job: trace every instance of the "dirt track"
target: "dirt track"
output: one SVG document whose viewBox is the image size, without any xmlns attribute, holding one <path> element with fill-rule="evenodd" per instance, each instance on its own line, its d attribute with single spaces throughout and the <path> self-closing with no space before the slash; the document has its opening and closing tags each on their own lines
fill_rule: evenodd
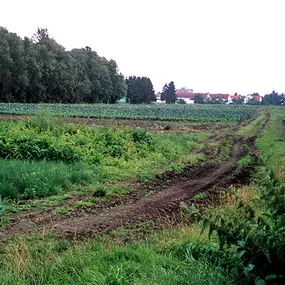
<svg viewBox="0 0 285 285">
<path fill-rule="evenodd" d="M 85 211 L 78 212 L 77 215 L 69 217 L 62 217 L 58 220 L 52 220 L 47 214 L 44 219 L 26 218 L 18 220 L 17 222 L 1 229 L 0 234 L 0 240 L 9 236 L 25 234 L 33 232 L 55 232 L 60 236 L 72 238 L 79 238 L 88 237 L 99 233 L 103 233 L 117 228 L 121 226 L 131 226 L 139 222 L 146 221 L 154 221 L 160 224 L 172 222 L 177 223 L 181 217 L 179 208 L 181 201 L 189 203 L 197 202 L 194 197 L 197 193 L 216 191 L 217 188 L 225 188 L 234 183 L 238 183 L 246 178 L 248 173 L 235 172 L 235 163 L 253 149 L 255 138 L 234 140 L 230 157 L 226 162 L 220 165 L 206 165 L 186 168 L 184 172 L 179 175 L 170 172 L 142 185 L 135 186 L 133 190 L 122 198 L 112 205 L 107 203 L 97 207 L 89 208 Z"/>
</svg>

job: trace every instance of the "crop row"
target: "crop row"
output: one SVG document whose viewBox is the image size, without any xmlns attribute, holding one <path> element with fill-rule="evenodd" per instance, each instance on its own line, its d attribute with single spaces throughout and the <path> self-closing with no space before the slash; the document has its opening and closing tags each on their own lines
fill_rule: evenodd
<svg viewBox="0 0 285 285">
<path fill-rule="evenodd" d="M 235 122 L 250 118 L 257 113 L 257 107 L 249 106 L 212 105 L 157 105 L 153 104 L 149 105 L 132 105 L 126 104 L 118 105 L 96 104 L 18 104 L 0 103 L 0 114 L 25 115 L 30 115 L 42 109 L 47 109 L 57 115 L 64 116 L 99 118 L 137 119 L 156 120 L 184 120 L 196 122 Z"/>
</svg>

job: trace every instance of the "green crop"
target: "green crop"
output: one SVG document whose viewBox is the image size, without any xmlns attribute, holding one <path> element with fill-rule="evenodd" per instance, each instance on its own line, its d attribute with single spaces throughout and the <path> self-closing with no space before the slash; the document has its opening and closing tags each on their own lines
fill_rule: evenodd
<svg viewBox="0 0 285 285">
<path fill-rule="evenodd" d="M 56 115 L 65 116 L 100 118 L 134 119 L 157 120 L 183 120 L 197 122 L 238 122 L 250 118 L 256 114 L 259 108 L 255 106 L 242 106 L 220 105 L 167 105 L 163 104 L 139 105 L 132 105 L 128 104 L 120 105 L 94 104 L 17 104 L 0 103 L 0 114 L 7 114 L 32 115 L 41 110 L 47 109 Z"/>
</svg>

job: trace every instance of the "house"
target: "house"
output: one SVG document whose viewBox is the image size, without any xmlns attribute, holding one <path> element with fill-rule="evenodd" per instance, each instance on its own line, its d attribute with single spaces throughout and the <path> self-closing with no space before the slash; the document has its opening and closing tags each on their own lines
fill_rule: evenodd
<svg viewBox="0 0 285 285">
<path fill-rule="evenodd" d="M 230 95 L 228 94 L 223 94 L 219 93 L 217 94 L 209 94 L 210 99 L 213 101 L 220 100 L 224 102 L 228 102 L 229 98 Z"/>
<path fill-rule="evenodd" d="M 250 100 L 254 99 L 260 103 L 262 102 L 262 96 L 258 95 L 248 94 L 245 98 L 244 103 L 248 103 Z"/>
<path fill-rule="evenodd" d="M 177 99 L 182 99 L 188 104 L 194 104 L 194 99 L 196 95 L 200 94 L 204 99 L 204 100 L 208 98 L 209 98 L 209 93 L 201 93 L 185 92 L 176 92 Z"/>
<path fill-rule="evenodd" d="M 236 101 L 240 100 L 241 105 L 243 103 L 245 103 L 245 96 L 237 95 L 230 95 L 228 99 L 228 104 L 232 104 Z"/>
<path fill-rule="evenodd" d="M 161 93 L 160 92 L 156 94 L 156 103 L 165 103 L 165 101 L 162 101 L 161 98 Z"/>
<path fill-rule="evenodd" d="M 194 104 L 194 100 L 195 96 L 199 94 L 200 95 L 204 98 L 204 101 L 210 100 L 213 101 L 221 101 L 227 104 L 231 104 L 236 103 L 233 101 L 239 100 L 239 104 L 245 104 L 251 100 L 251 99 L 255 99 L 259 102 L 261 103 L 262 101 L 262 97 L 255 93 L 254 94 L 250 94 L 246 96 L 237 95 L 237 94 L 233 95 L 221 93 L 205 93 L 195 92 L 194 93 L 192 89 L 188 89 L 184 88 L 178 89 L 176 91 L 177 100 L 182 99 L 188 104 Z M 157 93 L 156 98 L 156 103 L 165 103 L 165 101 L 161 101 L 161 93 Z"/>
</svg>

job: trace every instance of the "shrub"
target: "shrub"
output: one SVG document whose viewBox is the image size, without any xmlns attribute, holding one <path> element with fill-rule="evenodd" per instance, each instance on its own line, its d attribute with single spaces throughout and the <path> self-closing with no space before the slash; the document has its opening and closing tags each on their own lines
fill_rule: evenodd
<svg viewBox="0 0 285 285">
<path fill-rule="evenodd" d="M 242 282 L 254 282 L 257 284 L 284 284 L 285 274 L 284 276 L 285 260 L 285 211 L 284 207 L 285 201 L 285 188 L 274 176 L 273 172 L 264 168 L 260 171 L 256 181 L 261 188 L 259 201 L 266 201 L 262 204 L 262 208 L 252 201 L 245 204 L 241 198 L 238 207 L 229 206 L 219 210 L 210 210 L 203 218 L 204 229 L 209 226 L 209 237 L 215 231 L 218 237 L 220 245 L 220 250 L 227 250 L 231 248 L 236 248 L 236 255 L 240 260 L 237 267 L 237 278 Z"/>
</svg>

